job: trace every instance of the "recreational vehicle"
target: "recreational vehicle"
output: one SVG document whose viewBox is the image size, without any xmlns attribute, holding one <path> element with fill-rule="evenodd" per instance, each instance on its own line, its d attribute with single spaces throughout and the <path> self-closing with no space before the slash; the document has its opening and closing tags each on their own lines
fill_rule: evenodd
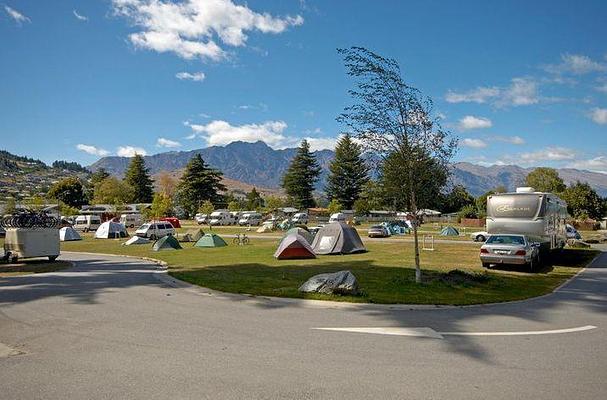
<svg viewBox="0 0 607 400">
<path fill-rule="evenodd" d="M 231 214 L 226 210 L 218 210 L 210 214 L 209 219 L 209 224 L 212 225 L 229 225 L 233 223 L 233 218 Z"/>
<path fill-rule="evenodd" d="M 566 233 L 567 204 L 553 193 L 537 192 L 532 188 L 524 187 L 518 189 L 513 193 L 504 193 L 491 195 L 487 199 L 487 218 L 486 223 L 487 231 L 490 235 L 497 234 L 508 234 L 523 235 L 540 244 L 543 251 L 563 248 L 567 240 Z"/>
<path fill-rule="evenodd" d="M 242 226 L 249 225 L 256 225 L 256 226 L 260 224 L 262 219 L 262 215 L 260 213 L 254 212 L 250 212 L 252 213 L 244 213 L 240 219 L 239 218 L 238 224 Z"/>
</svg>

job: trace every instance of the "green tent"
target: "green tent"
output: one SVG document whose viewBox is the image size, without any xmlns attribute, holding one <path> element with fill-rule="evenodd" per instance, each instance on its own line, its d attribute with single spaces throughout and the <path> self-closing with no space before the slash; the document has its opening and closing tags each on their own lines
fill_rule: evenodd
<svg viewBox="0 0 607 400">
<path fill-rule="evenodd" d="M 219 236 L 215 234 L 211 233 L 207 233 L 198 240 L 194 245 L 194 247 L 220 247 L 227 246 L 227 243 Z"/>
<path fill-rule="evenodd" d="M 180 239 L 181 242 L 197 242 L 204 234 L 204 233 L 201 228 L 197 228 L 195 229 L 191 229 L 186 232 Z"/>
<path fill-rule="evenodd" d="M 459 236 L 459 234 L 458 230 L 451 226 L 447 226 L 443 228 L 440 233 L 441 236 Z"/>
<path fill-rule="evenodd" d="M 283 239 L 289 235 L 293 234 L 297 234 L 303 237 L 309 243 L 307 244 L 311 244 L 314 238 L 314 235 L 312 234 L 307 230 L 301 227 L 296 227 L 289 229 L 284 236 Z"/>
<path fill-rule="evenodd" d="M 174 236 L 170 235 L 165 235 L 167 236 L 162 237 L 155 242 L 152 248 L 154 252 L 155 251 L 171 250 L 182 249 L 182 248 L 178 241 Z"/>
</svg>

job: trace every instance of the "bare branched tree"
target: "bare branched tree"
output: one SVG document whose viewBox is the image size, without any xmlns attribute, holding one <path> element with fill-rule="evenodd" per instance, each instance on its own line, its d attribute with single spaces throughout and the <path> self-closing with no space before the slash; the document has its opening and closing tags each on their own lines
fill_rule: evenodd
<svg viewBox="0 0 607 400">
<path fill-rule="evenodd" d="M 344 60 L 348 75 L 355 79 L 355 88 L 349 91 L 354 104 L 347 106 L 337 120 L 345 125 L 350 133 L 362 143 L 366 151 L 372 153 L 378 160 L 397 159 L 401 171 L 402 183 L 410 210 L 415 219 L 413 225 L 415 252 L 416 282 L 421 282 L 418 233 L 418 210 L 424 207 L 418 194 L 426 191 L 424 185 L 432 184 L 432 175 L 438 167 L 448 174 L 450 161 L 457 148 L 457 140 L 442 128 L 437 117 L 433 117 L 433 102 L 418 90 L 406 84 L 402 76 L 398 63 L 392 59 L 385 58 L 361 47 L 352 47 L 348 49 L 338 49 Z"/>
</svg>

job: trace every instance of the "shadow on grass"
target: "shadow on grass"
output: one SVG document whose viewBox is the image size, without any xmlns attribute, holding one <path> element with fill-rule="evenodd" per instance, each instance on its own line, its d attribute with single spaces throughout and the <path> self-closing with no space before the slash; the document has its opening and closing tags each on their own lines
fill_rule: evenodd
<svg viewBox="0 0 607 400">
<path fill-rule="evenodd" d="M 64 261 L 50 261 L 46 259 L 29 259 L 27 260 L 23 260 L 15 264 L 0 264 L 0 276 L 4 275 L 19 274 L 27 274 L 34 273 L 32 274 L 51 272 L 62 270 L 70 267 L 71 263 Z"/>
</svg>

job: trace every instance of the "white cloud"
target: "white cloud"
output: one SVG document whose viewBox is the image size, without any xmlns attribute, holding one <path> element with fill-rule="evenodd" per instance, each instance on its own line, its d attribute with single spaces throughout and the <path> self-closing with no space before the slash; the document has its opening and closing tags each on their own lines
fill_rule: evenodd
<svg viewBox="0 0 607 400">
<path fill-rule="evenodd" d="M 88 17 L 85 16 L 80 14 L 74 9 L 73 11 L 73 15 L 79 20 L 82 21 L 88 21 Z"/>
<path fill-rule="evenodd" d="M 143 156 L 147 155 L 147 153 L 143 148 L 130 146 L 126 145 L 128 146 L 119 146 L 117 149 L 116 154 L 121 157 L 132 157 L 136 155 L 137 154 Z"/>
<path fill-rule="evenodd" d="M 535 81 L 529 78 L 512 78 L 510 86 L 503 90 L 500 97 L 495 104 L 498 106 L 506 106 L 510 105 L 514 106 L 529 105 L 539 103 L 538 85 Z"/>
<path fill-rule="evenodd" d="M 289 126 L 283 121 L 268 121 L 257 124 L 253 123 L 238 125 L 233 125 L 228 122 L 220 120 L 214 120 L 207 124 L 193 124 L 187 121 L 183 123 L 192 129 L 193 133 L 186 138 L 190 139 L 201 137 L 210 146 L 216 145 L 223 146 L 235 141 L 252 142 L 263 141 L 271 147 L 276 149 L 280 149 L 297 146 L 304 138 L 309 142 L 312 150 L 333 149 L 339 137 L 300 137 L 288 136 L 284 133 Z M 321 131 L 314 130 L 306 133 L 321 133 Z"/>
<path fill-rule="evenodd" d="M 518 77 L 511 79 L 510 85 L 505 87 L 481 87 L 465 92 L 456 92 L 449 90 L 445 96 L 445 100 L 450 103 L 479 103 L 477 104 L 490 103 L 497 107 L 516 106 L 529 105 L 538 103 L 540 99 L 538 91 L 538 83 L 533 79 L 526 77 Z"/>
<path fill-rule="evenodd" d="M 185 59 L 201 58 L 217 61 L 225 57 L 227 53 L 216 43 L 217 39 L 223 44 L 234 47 L 245 46 L 247 39 L 247 32 L 252 31 L 276 34 L 283 32 L 290 26 L 297 26 L 303 24 L 303 18 L 299 16 L 275 17 L 266 12 L 258 13 L 251 10 L 246 4 L 238 5 L 229 0 L 187 0 L 177 3 L 160 0 L 113 0 L 113 10 L 115 14 L 126 18 L 142 30 L 129 35 L 130 41 L 137 47 L 161 52 L 172 52 Z"/>
<path fill-rule="evenodd" d="M 458 126 L 460 130 L 467 130 L 478 129 L 489 128 L 493 125 L 490 119 L 482 117 L 477 117 L 470 115 L 464 117 L 459 120 Z"/>
<path fill-rule="evenodd" d="M 247 104 L 239 105 L 237 108 L 241 110 L 258 110 L 264 112 L 268 111 L 268 105 L 262 102 L 261 102 L 257 104 Z"/>
<path fill-rule="evenodd" d="M 487 147 L 487 143 L 481 139 L 465 138 L 464 139 L 460 141 L 460 144 L 465 147 L 469 147 L 478 149 Z"/>
<path fill-rule="evenodd" d="M 463 103 L 470 102 L 479 103 L 479 104 L 488 102 L 491 99 L 497 97 L 500 93 L 500 89 L 496 87 L 478 87 L 474 89 L 467 92 L 457 93 L 450 90 L 445 96 L 445 100 L 450 103 Z"/>
<path fill-rule="evenodd" d="M 176 79 L 185 80 L 190 80 L 200 82 L 204 80 L 206 75 L 202 72 L 188 73 L 190 72 L 180 72 L 175 75 Z"/>
<path fill-rule="evenodd" d="M 607 93 L 607 82 L 602 82 L 604 83 L 600 83 L 595 89 L 598 91 L 605 93 Z"/>
<path fill-rule="evenodd" d="M 157 139 L 157 144 L 156 142 L 157 147 L 174 148 L 180 147 L 181 143 L 161 137 Z"/>
<path fill-rule="evenodd" d="M 539 150 L 535 152 L 522 153 L 514 158 L 520 160 L 521 162 L 529 164 L 544 161 L 561 161 L 572 160 L 576 158 L 576 151 L 572 149 L 563 147 L 547 147 L 547 148 Z"/>
<path fill-rule="evenodd" d="M 106 156 L 110 154 L 110 152 L 104 149 L 100 148 L 90 145 L 83 144 L 79 144 L 75 147 L 79 150 L 92 155 L 101 156 L 101 157 Z"/>
<path fill-rule="evenodd" d="M 550 64 L 543 66 L 543 69 L 550 73 L 556 74 L 569 73 L 579 75 L 595 72 L 602 72 L 607 71 L 607 64 L 595 61 L 584 55 L 570 54 L 566 53 L 561 55 L 561 62 L 558 64 Z"/>
<path fill-rule="evenodd" d="M 30 18 L 26 16 L 20 12 L 6 5 L 4 7 L 5 11 L 9 17 L 10 17 L 19 25 L 26 22 L 30 23 L 31 22 Z"/>
<path fill-rule="evenodd" d="M 507 136 L 495 135 L 497 136 L 492 136 L 490 139 L 497 141 L 498 141 L 515 145 L 521 145 L 525 144 L 525 140 L 522 137 L 518 136 Z"/>
<path fill-rule="evenodd" d="M 584 169 L 603 173 L 607 173 L 607 156 L 598 156 L 593 158 L 584 160 L 578 160 L 569 164 L 568 167 L 575 168 Z"/>
<path fill-rule="evenodd" d="M 592 120 L 596 123 L 602 125 L 603 125 L 607 124 L 607 108 L 595 108 L 593 109 L 592 109 L 589 115 Z"/>
<path fill-rule="evenodd" d="M 232 125 L 228 122 L 220 120 L 215 120 L 203 125 L 187 123 L 194 132 L 206 140 L 208 145 L 225 145 L 234 141 L 255 142 L 260 140 L 265 142 L 272 147 L 279 146 L 284 142 L 286 138 L 283 133 L 288 125 L 283 121 L 267 121 L 260 124 L 254 124 Z"/>
</svg>

